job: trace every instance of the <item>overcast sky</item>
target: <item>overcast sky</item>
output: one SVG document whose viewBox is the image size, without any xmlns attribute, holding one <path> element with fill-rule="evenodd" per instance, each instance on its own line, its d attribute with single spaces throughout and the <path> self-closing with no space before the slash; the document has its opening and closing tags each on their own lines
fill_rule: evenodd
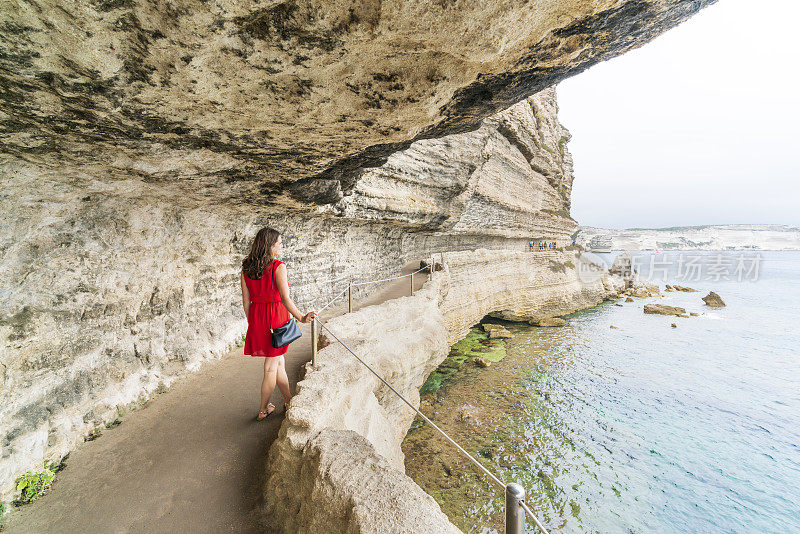
<svg viewBox="0 0 800 534">
<path fill-rule="evenodd" d="M 800 66 L 800 3 L 793 0 L 720 0 L 683 24 L 638 49 L 594 67 L 558 85 L 560 121 L 574 134 L 569 146 L 576 164 L 571 215 L 583 225 L 612 228 L 751 223 L 800 225 Z"/>
</svg>

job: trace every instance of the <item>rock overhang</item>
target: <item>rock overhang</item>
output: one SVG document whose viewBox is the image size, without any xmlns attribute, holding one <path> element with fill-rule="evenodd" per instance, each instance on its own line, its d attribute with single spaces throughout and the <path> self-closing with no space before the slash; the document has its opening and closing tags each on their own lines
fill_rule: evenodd
<svg viewBox="0 0 800 534">
<path fill-rule="evenodd" d="M 189 184 L 177 189 L 205 195 L 200 201 L 226 200 L 314 212 L 318 207 L 335 203 L 352 192 L 364 168 L 381 166 L 391 154 L 407 148 L 415 141 L 478 129 L 483 119 L 598 62 L 643 44 L 716 0 L 608 0 L 589 3 L 572 0 L 478 4 L 453 1 L 343 2 L 293 0 L 234 2 L 99 0 L 78 4 L 56 1 L 26 0 L 3 9 L 0 69 L 3 154 L 50 168 L 79 168 L 105 181 L 112 173 L 131 173 L 157 184 Z"/>
</svg>

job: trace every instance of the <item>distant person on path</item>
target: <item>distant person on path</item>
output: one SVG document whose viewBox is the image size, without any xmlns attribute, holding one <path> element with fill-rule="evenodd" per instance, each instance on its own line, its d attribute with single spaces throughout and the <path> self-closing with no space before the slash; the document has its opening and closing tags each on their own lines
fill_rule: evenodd
<svg viewBox="0 0 800 534">
<path fill-rule="evenodd" d="M 287 323 L 290 314 L 303 323 L 309 323 L 317 314 L 313 311 L 303 315 L 295 305 L 289 295 L 287 269 L 285 263 L 276 259 L 282 252 L 282 243 L 279 231 L 265 227 L 258 231 L 252 244 L 248 256 L 242 261 L 242 272 L 240 277 L 244 311 L 248 321 L 248 327 L 245 339 L 244 354 L 256 357 L 264 357 L 264 376 L 261 387 L 261 399 L 257 421 L 263 420 L 274 411 L 275 407 L 269 400 L 277 384 L 284 398 L 284 412 L 292 396 L 286 371 L 284 354 L 288 351 L 288 345 L 280 348 L 273 348 L 270 328 L 277 328 Z M 269 325 L 270 312 L 268 306 L 272 306 L 271 315 L 273 325 Z"/>
</svg>

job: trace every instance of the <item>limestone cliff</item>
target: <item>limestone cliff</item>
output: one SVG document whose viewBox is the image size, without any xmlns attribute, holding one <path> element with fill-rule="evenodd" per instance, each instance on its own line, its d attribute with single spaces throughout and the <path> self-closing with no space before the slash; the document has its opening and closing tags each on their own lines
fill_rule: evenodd
<svg viewBox="0 0 800 534">
<path fill-rule="evenodd" d="M 472 132 L 416 142 L 409 149 L 393 154 L 383 166 L 365 170 L 350 195 L 331 207 L 349 218 L 368 219 L 411 225 L 456 235 L 474 234 L 528 239 L 538 236 L 568 235 L 575 228 L 569 214 L 572 181 L 572 160 L 566 146 L 571 134 L 558 122 L 555 90 L 548 89 L 483 121 L 480 127 Z"/>
</svg>

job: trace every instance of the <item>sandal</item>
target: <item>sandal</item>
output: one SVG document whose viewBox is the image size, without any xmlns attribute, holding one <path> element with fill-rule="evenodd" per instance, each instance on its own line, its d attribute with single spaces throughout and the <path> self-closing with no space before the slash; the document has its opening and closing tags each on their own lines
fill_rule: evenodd
<svg viewBox="0 0 800 534">
<path fill-rule="evenodd" d="M 256 417 L 256 421 L 261 421 L 267 418 L 271 414 L 275 411 L 275 407 L 272 403 L 268 403 L 267 408 L 268 410 L 271 405 L 273 409 L 270 411 L 259 411 L 259 415 Z M 263 418 L 262 416 L 263 413 Z"/>
</svg>

